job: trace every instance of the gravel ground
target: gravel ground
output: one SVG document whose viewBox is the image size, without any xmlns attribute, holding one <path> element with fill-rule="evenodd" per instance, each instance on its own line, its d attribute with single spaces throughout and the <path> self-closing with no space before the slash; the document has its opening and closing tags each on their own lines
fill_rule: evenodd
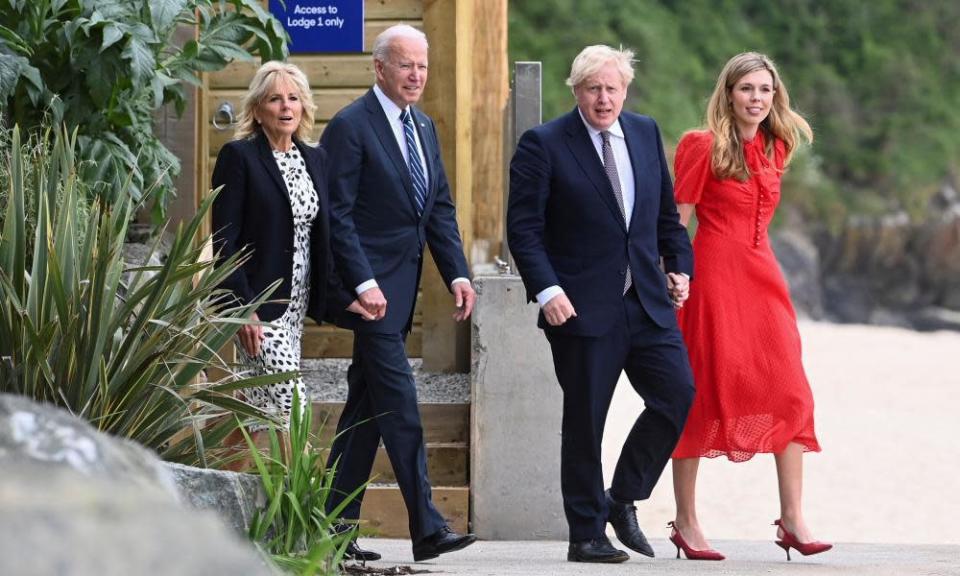
<svg viewBox="0 0 960 576">
<path fill-rule="evenodd" d="M 304 359 L 301 365 L 301 370 L 310 395 L 314 401 L 327 402 L 341 402 L 346 400 L 347 390 L 346 374 L 351 361 L 347 359 Z M 470 403 L 470 374 L 441 374 L 422 371 L 422 360 L 411 358 L 410 363 L 416 380 L 418 399 L 420 403 Z"/>
</svg>

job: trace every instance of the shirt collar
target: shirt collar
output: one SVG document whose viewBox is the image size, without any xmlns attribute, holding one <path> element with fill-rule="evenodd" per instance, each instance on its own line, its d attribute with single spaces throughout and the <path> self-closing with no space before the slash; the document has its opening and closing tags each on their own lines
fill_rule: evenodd
<svg viewBox="0 0 960 576">
<path fill-rule="evenodd" d="M 599 136 L 600 131 L 593 127 L 586 119 L 578 105 L 577 109 L 578 113 L 592 140 L 594 140 Z M 623 139 L 624 134 L 618 118 L 607 130 L 614 136 Z"/>
<path fill-rule="evenodd" d="M 397 106 L 381 89 L 378 84 L 374 84 L 373 90 L 378 100 L 388 119 L 392 122 L 398 122 L 403 109 Z"/>
</svg>

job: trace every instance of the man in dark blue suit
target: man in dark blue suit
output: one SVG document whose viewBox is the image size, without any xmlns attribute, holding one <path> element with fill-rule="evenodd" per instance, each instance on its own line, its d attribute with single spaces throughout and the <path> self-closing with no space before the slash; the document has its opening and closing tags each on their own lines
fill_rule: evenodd
<svg viewBox="0 0 960 576">
<path fill-rule="evenodd" d="M 472 534 L 454 534 L 432 503 L 423 436 L 414 382 L 403 344 L 411 326 L 426 245 L 454 297 L 458 322 L 470 317 L 475 298 L 468 274 L 453 203 L 440 156 L 438 137 L 433 121 L 413 105 L 419 102 L 428 74 L 426 35 L 406 24 L 388 28 L 375 41 L 373 51 L 376 85 L 362 97 L 339 112 L 326 127 L 321 141 L 329 156 L 329 183 L 331 202 L 331 242 L 334 259 L 345 286 L 354 289 L 361 305 L 375 318 L 368 322 L 353 314 L 344 314 L 337 323 L 354 331 L 353 361 L 348 373 L 349 392 L 329 461 L 338 467 L 328 512 L 368 481 L 381 436 L 406 505 L 415 561 L 421 561 L 467 546 L 476 540 Z M 354 522 L 359 516 L 363 494 L 362 489 L 340 514 L 343 519 Z M 348 551 L 354 558 L 375 559 L 380 555 L 360 549 L 354 542 Z"/>
<path fill-rule="evenodd" d="M 606 522 L 611 523 L 620 542 L 643 555 L 654 555 L 637 523 L 634 501 L 648 498 L 667 462 L 683 428 L 694 393 L 691 372 L 674 311 L 686 299 L 692 267 L 692 249 L 685 229 L 679 222 L 670 176 L 657 126 L 651 118 L 621 111 L 632 76 L 632 52 L 590 45 L 574 61 L 568 81 L 578 102 L 575 110 L 523 134 L 511 163 L 508 214 L 508 243 L 530 298 L 541 305 L 539 323 L 551 345 L 557 377 L 564 396 L 561 460 L 561 486 L 570 539 L 567 560 L 582 562 L 624 562 L 629 555 L 613 547 L 605 535 Z M 623 446 L 610 489 L 604 492 L 601 458 L 601 442 L 608 408 L 622 370 L 646 404 Z"/>
</svg>

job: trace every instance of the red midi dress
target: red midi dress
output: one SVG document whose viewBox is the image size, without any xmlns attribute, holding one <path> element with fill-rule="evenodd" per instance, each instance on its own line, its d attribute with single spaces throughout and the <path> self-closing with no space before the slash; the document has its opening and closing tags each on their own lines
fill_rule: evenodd
<svg viewBox="0 0 960 576">
<path fill-rule="evenodd" d="M 694 403 L 673 457 L 678 458 L 725 456 L 733 462 L 747 461 L 757 453 L 780 453 L 791 441 L 802 445 L 805 451 L 820 451 L 814 428 L 812 393 L 801 363 L 801 344 L 788 289 L 769 242 L 767 229 L 780 199 L 780 187 L 785 148 L 777 139 L 772 160 L 764 154 L 764 136 L 760 133 L 745 145 L 745 158 L 751 174 L 747 181 L 715 178 L 711 168 L 712 135 L 706 130 L 686 134 L 678 145 L 675 162 L 677 204 L 695 204 L 698 226 L 694 240 L 694 274 L 688 300 L 678 314 L 679 324 L 688 350 L 696 389 Z"/>
</svg>

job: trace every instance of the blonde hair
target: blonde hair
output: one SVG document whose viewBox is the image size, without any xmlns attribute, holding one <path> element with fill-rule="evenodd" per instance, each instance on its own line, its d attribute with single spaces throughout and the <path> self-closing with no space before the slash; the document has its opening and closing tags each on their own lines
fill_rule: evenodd
<svg viewBox="0 0 960 576">
<path fill-rule="evenodd" d="M 735 178 L 742 181 L 748 179 L 750 175 L 744 155 L 742 140 L 738 132 L 730 95 L 737 82 L 746 75 L 759 70 L 767 70 L 772 76 L 774 93 L 770 112 L 759 126 L 765 137 L 765 154 L 772 159 L 775 139 L 780 139 L 785 146 L 784 168 L 788 165 L 802 135 L 811 144 L 813 140 L 813 132 L 806 120 L 799 114 L 791 109 L 788 92 L 771 59 L 763 54 L 752 52 L 745 52 L 732 57 L 726 64 L 721 72 L 707 107 L 705 124 L 713 136 L 711 164 L 715 176 L 720 179 Z"/>
<path fill-rule="evenodd" d="M 566 85 L 572 88 L 599 72 L 602 68 L 611 63 L 615 65 L 623 80 L 625 86 L 630 84 L 634 78 L 633 61 L 634 52 L 628 49 L 614 49 L 605 45 L 593 45 L 585 48 L 576 56 L 572 63 L 570 74 L 566 81 Z"/>
<path fill-rule="evenodd" d="M 254 114 L 257 108 L 267 96 L 271 89 L 281 81 L 285 81 L 295 86 L 299 94 L 303 108 L 299 125 L 293 137 L 304 142 L 310 135 L 314 124 L 314 115 L 316 108 L 306 75 L 296 65 L 277 61 L 272 61 L 264 64 L 257 70 L 244 97 L 239 115 L 234 137 L 239 140 L 251 137 L 263 131 L 256 119 Z"/>
</svg>

